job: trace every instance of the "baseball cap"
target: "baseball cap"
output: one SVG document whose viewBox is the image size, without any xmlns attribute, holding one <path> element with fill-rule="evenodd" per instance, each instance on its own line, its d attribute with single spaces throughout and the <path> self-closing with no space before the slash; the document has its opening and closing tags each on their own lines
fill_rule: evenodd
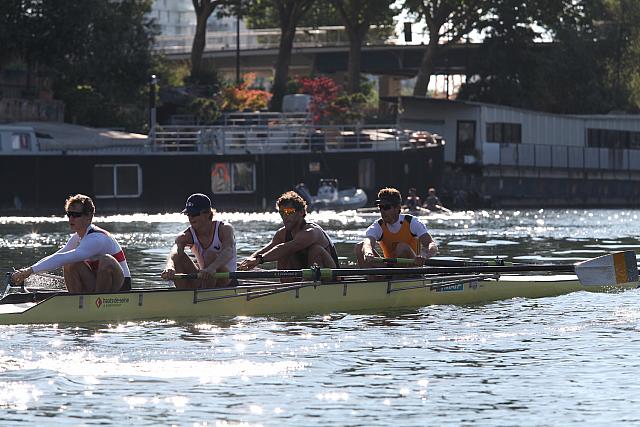
<svg viewBox="0 0 640 427">
<path fill-rule="evenodd" d="M 191 214 L 197 214 L 201 212 L 206 210 L 211 209 L 212 206 L 210 198 L 204 194 L 200 193 L 196 193 L 189 196 L 185 205 L 185 209 L 180 213 Z"/>
</svg>

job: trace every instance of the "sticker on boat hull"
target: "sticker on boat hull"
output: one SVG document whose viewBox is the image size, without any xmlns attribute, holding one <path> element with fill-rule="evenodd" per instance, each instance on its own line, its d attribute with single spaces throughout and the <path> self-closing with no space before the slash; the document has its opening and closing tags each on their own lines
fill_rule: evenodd
<svg viewBox="0 0 640 427">
<path fill-rule="evenodd" d="M 96 307 L 99 309 L 102 307 L 105 308 L 118 307 L 129 303 L 129 297 L 112 297 L 104 298 L 98 297 L 95 302 Z"/>
<path fill-rule="evenodd" d="M 464 290 L 464 286 L 463 282 L 458 284 L 453 284 L 441 287 L 436 289 L 436 292 L 460 292 Z"/>
</svg>

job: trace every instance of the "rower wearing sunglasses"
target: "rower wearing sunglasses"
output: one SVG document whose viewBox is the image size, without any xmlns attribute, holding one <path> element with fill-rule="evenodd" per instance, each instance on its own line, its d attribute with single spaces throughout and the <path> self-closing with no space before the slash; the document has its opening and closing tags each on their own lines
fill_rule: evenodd
<svg viewBox="0 0 640 427">
<path fill-rule="evenodd" d="M 283 221 L 283 226 L 277 231 L 269 244 L 258 250 L 240 264 L 239 270 L 250 270 L 266 262 L 277 262 L 277 269 L 295 269 L 308 268 L 314 264 L 322 268 L 339 268 L 339 263 L 335 247 L 333 243 L 325 231 L 317 224 L 306 221 L 306 202 L 295 191 L 290 191 L 281 195 L 275 204 Z"/>
<path fill-rule="evenodd" d="M 65 202 L 65 211 L 71 230 L 75 232 L 63 248 L 37 262 L 29 267 L 23 268 L 13 273 L 12 278 L 15 283 L 21 283 L 32 274 L 44 273 L 62 267 L 65 284 L 69 292 L 111 292 L 131 290 L 131 276 L 124 252 L 118 243 L 109 232 L 91 223 L 96 209 L 91 198 L 85 195 L 78 194 L 68 198 Z"/>
<path fill-rule="evenodd" d="M 401 194 L 396 188 L 384 188 L 379 191 L 376 204 L 379 209 L 381 217 L 368 227 L 365 239 L 356 245 L 355 250 L 357 261 L 359 267 L 375 267 L 384 266 L 384 262 L 379 261 L 380 257 L 376 249 L 376 241 L 380 246 L 385 258 L 407 258 L 414 259 L 416 266 L 423 266 L 426 259 L 437 254 L 437 246 L 424 223 L 417 218 L 407 214 L 401 214 L 402 200 Z"/>
<path fill-rule="evenodd" d="M 185 207 L 182 213 L 188 216 L 190 226 L 175 238 L 175 243 L 170 252 L 162 277 L 167 280 L 173 280 L 177 289 L 209 288 L 230 286 L 236 283 L 228 279 L 215 279 L 215 272 L 236 272 L 236 247 L 234 231 L 232 225 L 214 217 L 216 211 L 212 207 L 211 199 L 207 195 L 200 193 L 195 193 L 188 197 Z M 175 279 L 175 273 L 198 274 L 198 279 Z M 188 246 L 196 259 L 196 263 L 184 252 Z"/>
</svg>

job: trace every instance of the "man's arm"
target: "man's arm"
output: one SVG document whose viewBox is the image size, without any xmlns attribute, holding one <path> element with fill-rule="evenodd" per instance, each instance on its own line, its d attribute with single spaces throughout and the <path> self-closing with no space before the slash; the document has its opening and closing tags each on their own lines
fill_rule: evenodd
<svg viewBox="0 0 640 427">
<path fill-rule="evenodd" d="M 107 254 L 106 248 L 108 241 L 107 237 L 99 233 L 95 233 L 84 237 L 76 248 L 65 251 L 59 251 L 42 259 L 30 267 L 34 273 L 50 271 L 61 267 L 70 264 L 83 261 L 100 255 Z M 65 248 L 69 247 L 66 244 Z"/>
<path fill-rule="evenodd" d="M 426 259 L 435 256 L 438 252 L 438 248 L 436 243 L 430 234 L 427 232 L 422 235 L 419 238 L 421 250 L 419 256 Z"/>
<path fill-rule="evenodd" d="M 265 262 L 263 255 L 277 245 L 284 241 L 284 237 L 286 232 L 284 228 L 280 228 L 274 235 L 270 243 L 254 252 L 254 253 L 242 261 L 240 265 L 238 266 L 238 270 L 245 271 L 251 270 L 261 263 Z"/>
<path fill-rule="evenodd" d="M 373 262 L 374 258 L 375 258 L 375 254 L 374 250 L 376 242 L 374 238 L 371 236 L 366 236 L 363 242 L 362 249 L 365 262 Z"/>
<path fill-rule="evenodd" d="M 174 244 L 171 249 L 166 262 L 165 268 L 161 275 L 163 279 L 168 280 L 172 280 L 175 274 L 174 255 L 179 254 L 184 252 L 185 247 L 193 245 L 192 235 L 188 229 L 181 234 L 176 237 Z"/>
<path fill-rule="evenodd" d="M 265 262 L 270 261 L 275 261 L 284 257 L 291 255 L 312 245 L 318 240 L 319 236 L 322 232 L 313 226 L 309 226 L 305 229 L 298 232 L 291 241 L 279 243 L 274 246 L 262 254 L 262 257 Z"/>
<path fill-rule="evenodd" d="M 54 270 L 68 264 L 82 261 L 106 253 L 105 248 L 106 241 L 98 234 L 87 235 L 86 237 L 78 242 L 77 237 L 74 235 L 63 248 L 52 254 L 38 261 L 31 266 L 20 269 L 12 274 L 12 279 L 17 283 L 21 283 L 32 274 L 45 272 Z"/>
<path fill-rule="evenodd" d="M 204 269 L 206 271 L 213 274 L 221 267 L 226 265 L 233 257 L 236 251 L 235 237 L 233 228 L 230 224 L 224 223 L 219 228 L 221 245 L 221 249 L 216 258 L 211 264 Z"/>
</svg>

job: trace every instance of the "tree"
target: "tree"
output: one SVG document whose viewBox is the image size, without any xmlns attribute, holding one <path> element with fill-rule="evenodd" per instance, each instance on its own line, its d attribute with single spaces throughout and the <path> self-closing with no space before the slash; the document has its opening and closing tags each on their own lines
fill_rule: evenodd
<svg viewBox="0 0 640 427">
<path fill-rule="evenodd" d="M 433 60 L 439 50 L 459 41 L 475 27 L 483 13 L 482 7 L 487 0 L 406 0 L 404 5 L 419 19 L 425 19 L 429 40 L 422 57 L 413 93 L 414 96 L 426 96 L 429 82 L 433 67 Z"/>
<path fill-rule="evenodd" d="M 191 56 L 191 77 L 193 81 L 199 81 L 202 77 L 203 72 L 202 67 L 202 58 L 206 43 L 206 37 L 207 21 L 217 7 L 225 6 L 228 2 L 221 0 L 192 0 L 196 16 L 196 28 L 192 45 Z"/>
<path fill-rule="evenodd" d="M 281 111 L 283 98 L 286 93 L 291 55 L 297 26 L 302 18 L 314 3 L 314 0 L 253 0 L 248 6 L 248 13 L 253 17 L 254 21 L 268 21 L 268 17 L 273 16 L 277 16 L 277 22 L 281 32 L 278 53 L 275 65 L 275 70 L 270 107 L 270 111 Z"/>
<path fill-rule="evenodd" d="M 144 95 L 153 61 L 151 50 L 154 35 L 153 22 L 144 15 L 150 10 L 151 0 L 124 0 L 117 2 L 106 2 L 102 0 L 90 0 L 61 2 L 54 0 L 14 0 L 0 4 L 0 34 L 4 43 L 10 47 L 12 58 L 25 62 L 30 72 L 46 69 L 53 79 L 54 97 L 65 102 L 65 115 L 67 120 L 94 126 L 117 126 L 140 130 L 144 122 L 146 103 Z"/>
<path fill-rule="evenodd" d="M 487 35 L 476 60 L 471 62 L 478 65 L 468 70 L 468 79 L 459 93 L 459 98 L 535 109 L 554 113 L 577 114 L 607 113 L 613 110 L 637 111 L 640 104 L 640 88 L 637 83 L 640 60 L 638 49 L 640 45 L 640 32 L 634 23 L 640 21 L 640 9 L 637 2 L 630 0 L 496 0 L 480 25 Z M 543 45 L 537 41 L 543 32 L 552 41 Z M 533 31 L 534 26 L 543 30 Z"/>
<path fill-rule="evenodd" d="M 349 40 L 350 45 L 347 75 L 347 88 L 349 93 L 355 93 L 360 91 L 360 80 L 362 49 L 363 43 L 371 25 L 383 25 L 390 26 L 393 22 L 393 17 L 397 14 L 397 10 L 392 7 L 396 0 L 328 0 L 338 13 L 346 30 Z"/>
<path fill-rule="evenodd" d="M 468 80 L 459 93 L 459 98 L 495 103 L 525 108 L 536 108 L 547 100 L 547 92 L 544 79 L 539 78 L 548 60 L 538 47 L 542 45 L 537 42 L 545 32 L 544 25 L 546 20 L 557 19 L 560 9 L 563 5 L 561 0 L 494 0 L 485 14 L 476 24 L 477 29 L 483 31 L 485 37 L 477 55 L 467 71 Z M 546 43 L 546 51 L 551 49 Z"/>
<path fill-rule="evenodd" d="M 608 88 L 611 92 L 615 105 L 622 109 L 639 111 L 640 107 L 640 78 L 638 72 L 640 68 L 640 29 L 638 24 L 640 20 L 640 3 L 636 0 L 601 0 L 602 20 L 598 22 L 601 32 L 601 38 L 609 53 L 606 59 L 606 79 Z"/>
</svg>

